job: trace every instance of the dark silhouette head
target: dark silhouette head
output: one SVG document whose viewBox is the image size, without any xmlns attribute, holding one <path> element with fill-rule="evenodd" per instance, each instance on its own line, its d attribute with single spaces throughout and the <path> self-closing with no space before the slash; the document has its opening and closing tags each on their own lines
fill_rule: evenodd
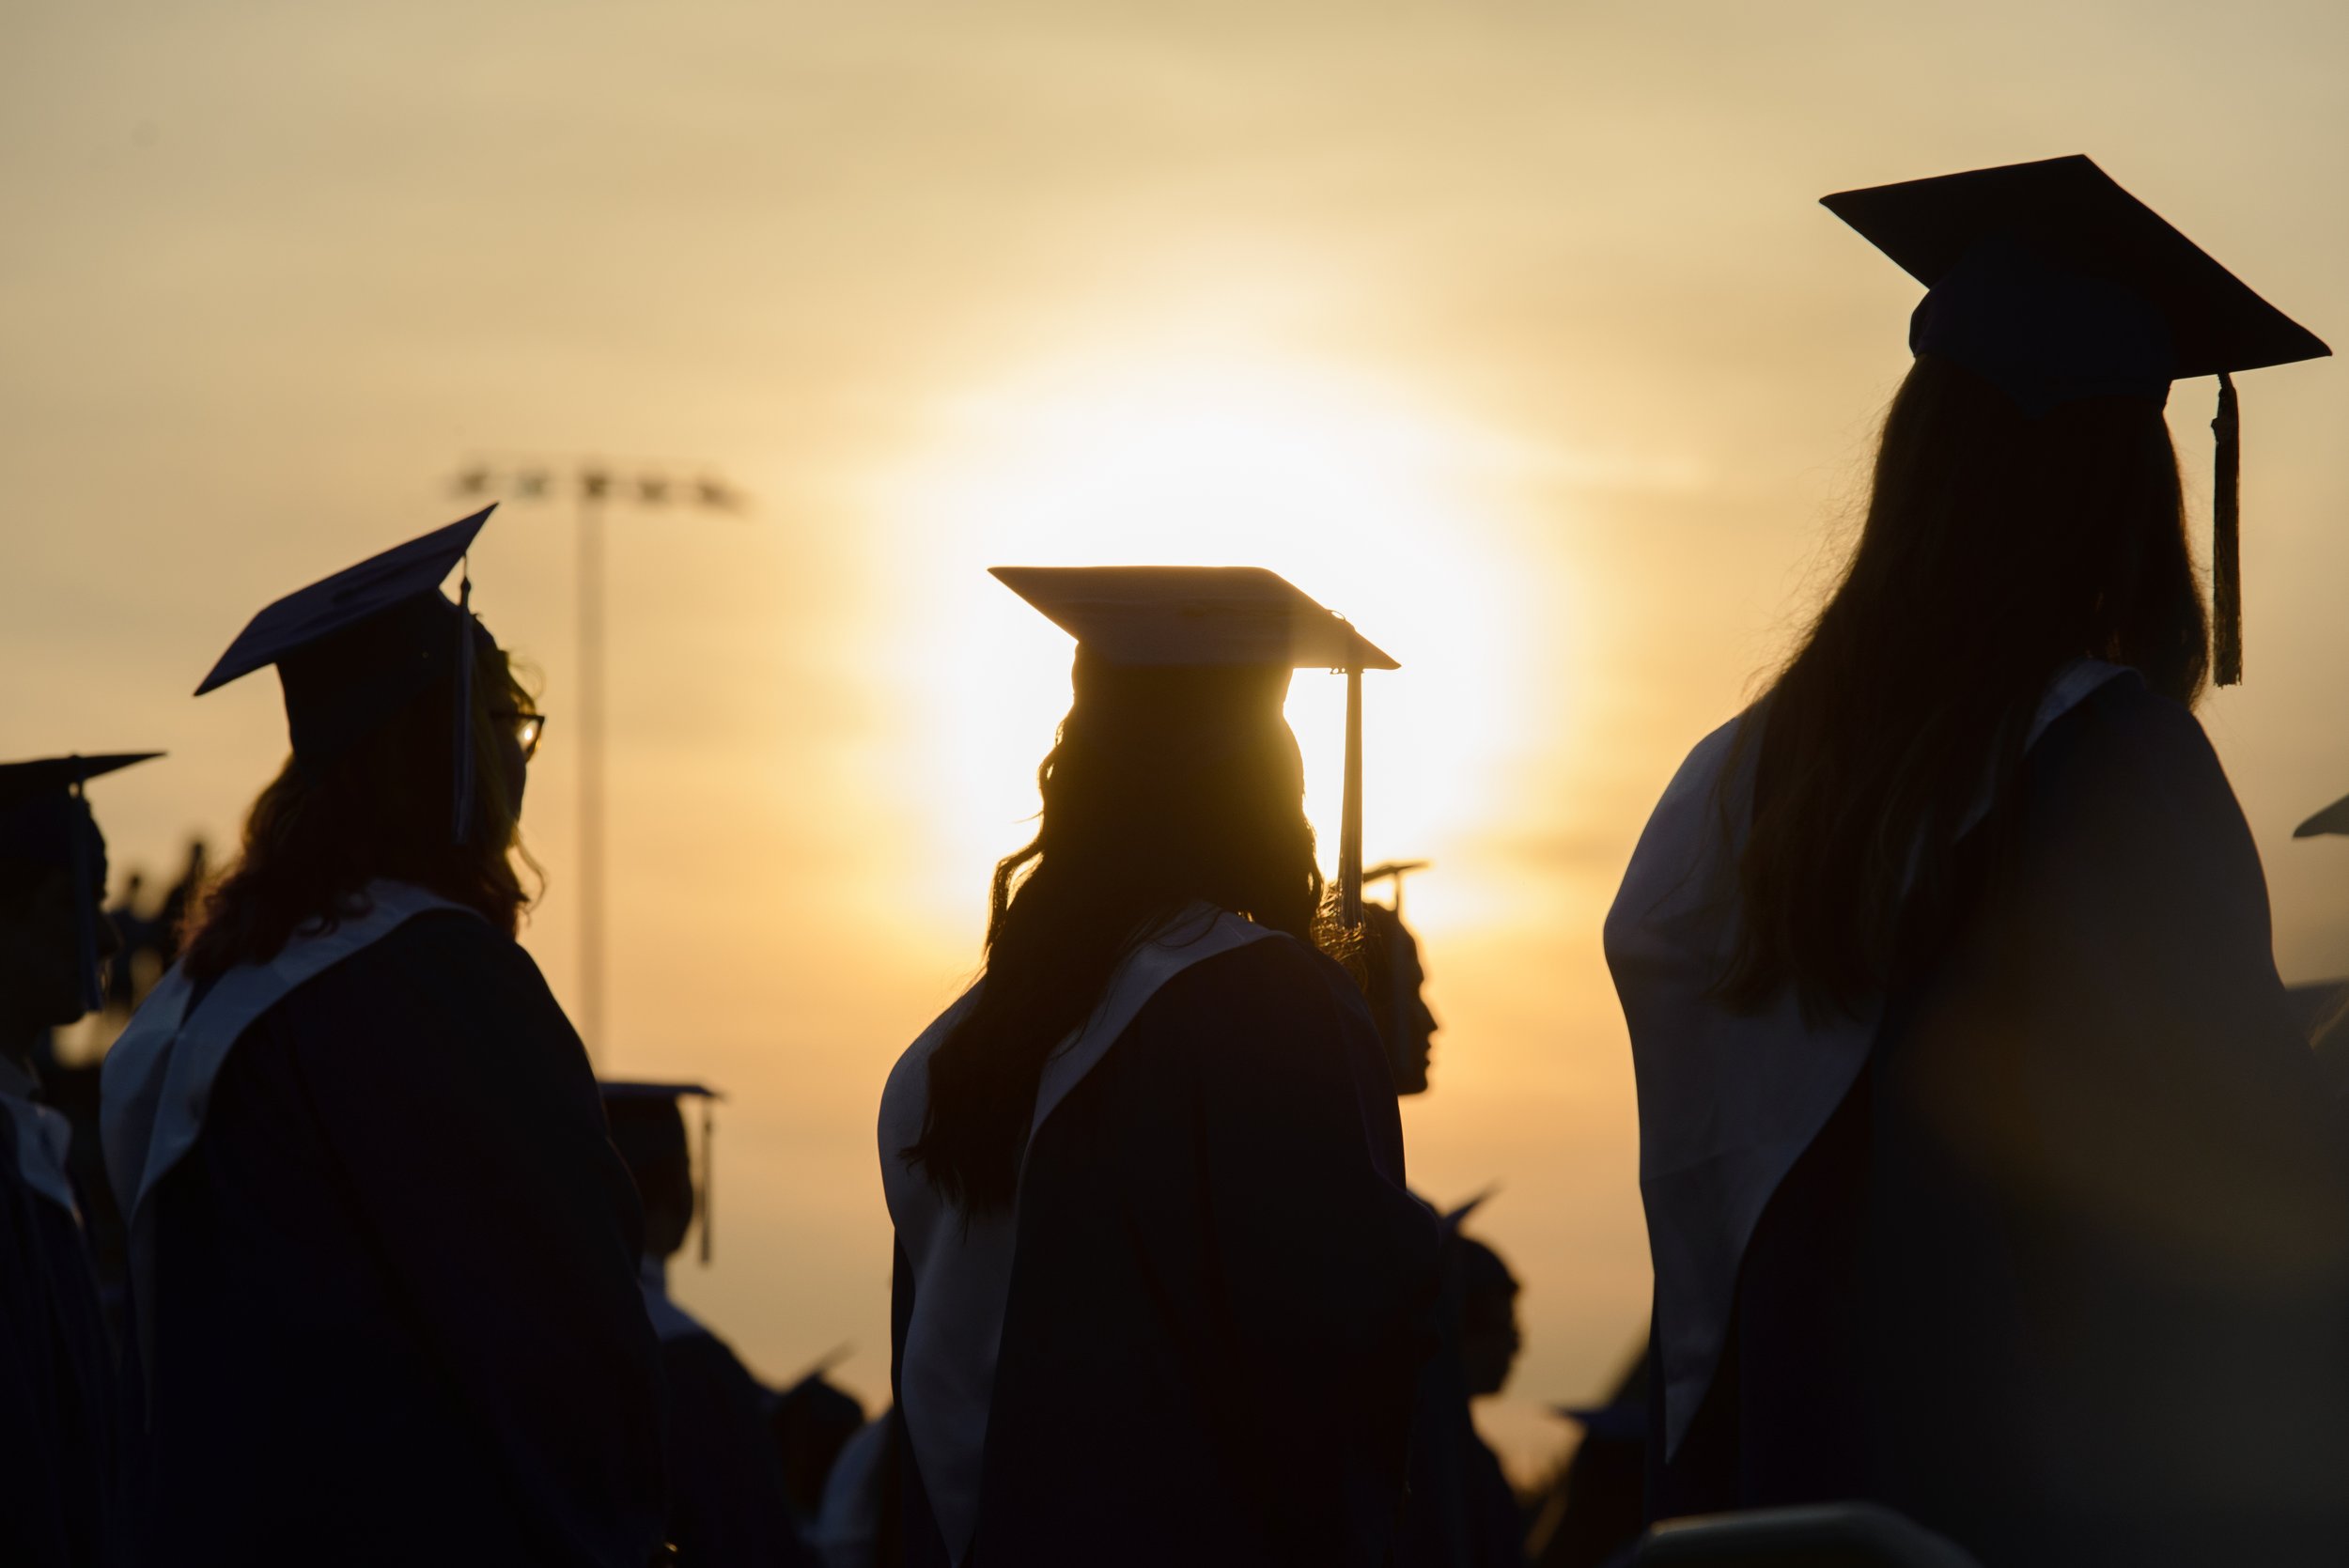
<svg viewBox="0 0 2349 1568">
<path fill-rule="evenodd" d="M 1461 1304 L 1459 1351 L 1467 1391 L 1475 1398 L 1497 1393 L 1504 1387 L 1522 1343 L 1515 1310 L 1520 1286 L 1498 1253 L 1473 1237 L 1458 1236 L 1455 1241 Z"/>
<path fill-rule="evenodd" d="M 1952 852 L 1969 811 L 1985 794 L 2003 801 L 2018 775 L 2030 722 L 2049 681 L 2067 661 L 2087 655 L 2137 668 L 2154 690 L 2191 704 L 2202 689 L 2209 659 L 2205 613 L 2187 544 L 2176 460 L 2159 406 L 2139 396 L 2102 396 L 2068 402 L 2034 418 L 1974 373 L 1929 352 L 1918 358 L 1886 415 L 1863 530 L 1840 584 L 1739 735 L 1729 782 L 1750 766 L 1753 782 L 1751 827 L 1736 875 L 1744 916 L 1739 948 L 1719 988 L 1731 1005 L 1757 1008 L 1791 983 L 1811 1013 L 1850 1009 L 1889 982 L 1897 942 L 1953 917 Z"/>
<path fill-rule="evenodd" d="M 696 1212 L 696 1196 L 683 1116 L 675 1095 L 607 1094 L 604 1105 L 611 1141 L 627 1165 L 638 1192 L 644 1215 L 646 1255 L 666 1260 L 682 1249 Z"/>
<path fill-rule="evenodd" d="M 1384 1044 L 1397 1095 L 1414 1095 L 1427 1091 L 1434 1039 L 1439 1024 L 1424 997 L 1426 975 L 1417 940 L 1393 909 L 1381 905 L 1363 905 L 1364 926 L 1356 951 L 1365 996 Z"/>
<path fill-rule="evenodd" d="M 1008 1206 L 1045 1057 L 1084 1021 L 1128 947 L 1191 906 L 1211 905 L 1310 940 L 1322 886 L 1303 802 L 1299 750 L 1282 714 L 1288 669 L 1117 666 L 1081 648 L 1074 670 L 1074 702 L 1037 776 L 1043 804 L 1035 839 L 995 868 L 984 974 L 974 998 L 930 1060 L 927 1106 L 921 1140 L 904 1151 L 943 1196 L 972 1213 Z"/>
<path fill-rule="evenodd" d="M 44 860 L 0 856 L 0 1048 L 78 1021 L 86 1008 L 81 928 L 82 914 L 71 867 Z M 84 824 L 95 851 L 89 897 L 103 901 L 105 871 L 102 844 L 94 824 Z M 95 921 L 96 958 L 102 963 L 119 951 L 119 937 L 111 922 L 101 916 Z"/>
<path fill-rule="evenodd" d="M 817 1372 L 777 1394 L 768 1412 L 770 1431 L 782 1459 L 786 1492 L 793 1513 L 803 1521 L 812 1521 L 820 1514 L 826 1483 L 842 1450 L 865 1422 L 863 1404 Z"/>
<path fill-rule="evenodd" d="M 248 814 L 240 860 L 199 900 L 192 912 L 183 965 L 199 983 L 238 964 L 271 960 L 297 930 L 316 923 L 328 926 L 363 911 L 362 890 L 377 877 L 413 884 L 478 912 L 501 931 L 513 932 L 529 899 L 515 862 L 529 863 L 520 847 L 519 816 L 526 768 L 521 733 L 536 706 L 512 673 L 506 653 L 484 640 L 474 652 L 472 821 L 464 844 L 453 842 L 450 781 L 455 775 L 453 694 L 447 683 L 431 682 L 391 714 L 320 761 L 289 757 Z M 201 843 L 191 847 L 192 862 L 200 865 Z"/>
</svg>

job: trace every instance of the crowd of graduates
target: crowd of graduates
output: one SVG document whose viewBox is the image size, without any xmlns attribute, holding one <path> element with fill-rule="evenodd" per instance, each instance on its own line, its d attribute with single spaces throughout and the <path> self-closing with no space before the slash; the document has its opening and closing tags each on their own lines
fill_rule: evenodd
<svg viewBox="0 0 2349 1568">
<path fill-rule="evenodd" d="M 1843 193 L 1827 204 L 1925 285 L 1850 567 L 1763 696 L 1694 747 L 1641 833 L 1603 934 L 1632 1049 L 1655 1299 L 1646 1343 L 1550 1483 L 1520 1498 L 1471 1419 L 1517 1356 L 1517 1281 L 1500 1255 L 1410 1187 L 1397 1098 L 1428 1092 L 1435 1021 L 1396 865 L 1362 866 L 1362 683 L 1398 663 L 1347 620 L 1261 567 L 999 567 L 999 582 L 1075 640 L 1070 705 L 1044 756 L 1035 839 L 995 868 L 981 976 L 899 1056 L 878 1099 L 876 1167 L 892 1222 L 891 1404 L 874 1418 L 816 1371 L 777 1393 L 671 1295 L 669 1269 L 710 1223 L 707 1085 L 597 1081 L 566 1015 L 518 942 L 520 824 L 544 718 L 474 607 L 466 560 L 488 508 L 288 595 L 252 618 L 197 691 L 275 670 L 291 744 L 221 867 L 198 852 L 158 912 L 133 889 L 112 918 L 92 785 L 152 754 L 57 757 L 0 767 L 0 1562 L 37 1568 L 431 1564 L 1482 1568 L 1653 1561 L 2188 1565 L 2349 1561 L 2349 1133 L 2339 988 L 2287 990 L 2277 977 L 2259 854 L 2194 705 L 2242 672 L 2234 373 L 2327 351 L 2081 157 Z M 1343 673 L 1349 706 L 1336 874 L 1325 878 L 1283 705 L 1297 669 Z M 2196 576 L 2163 407 L 2175 380 L 2220 377 L 2215 595 Z M 53 1032 L 109 1005 L 129 1015 L 98 1068 L 55 1062 Z M 2349 800 L 2302 829 L 2349 832 Z"/>
</svg>

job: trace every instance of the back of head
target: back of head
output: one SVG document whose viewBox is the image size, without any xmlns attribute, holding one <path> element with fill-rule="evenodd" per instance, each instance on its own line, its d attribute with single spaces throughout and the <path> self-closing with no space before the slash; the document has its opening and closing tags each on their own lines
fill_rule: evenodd
<svg viewBox="0 0 2349 1568">
<path fill-rule="evenodd" d="M 905 1152 L 946 1198 L 974 1212 L 1008 1205 L 1045 1056 L 1083 1022 L 1130 946 L 1184 909 L 1203 902 L 1309 939 L 1322 891 L 1311 827 L 1303 813 L 1301 757 L 1281 711 L 1289 672 L 1252 667 L 1125 667 L 1094 658 L 1081 647 L 1074 675 L 1075 700 L 1038 774 L 1042 811 L 1035 839 L 995 869 L 985 976 L 974 1001 L 930 1061 L 928 1104 L 922 1139 Z"/>
<path fill-rule="evenodd" d="M 606 1092 L 604 1103 L 610 1140 L 629 1170 L 640 1197 L 645 1218 L 645 1251 L 650 1256 L 665 1259 L 682 1248 L 696 1207 L 689 1146 L 683 1117 L 675 1097 L 656 1094 L 620 1095 Z"/>
<path fill-rule="evenodd" d="M 412 884 L 474 910 L 503 931 L 514 932 L 528 899 L 516 866 L 521 786 L 508 737 L 514 714 L 533 711 L 532 700 L 514 676 L 506 654 L 484 639 L 473 650 L 471 827 L 462 845 L 453 841 L 449 782 L 456 772 L 453 695 L 447 683 L 431 682 L 365 731 L 344 738 L 327 755 L 290 756 L 250 809 L 238 861 L 189 912 L 183 963 L 189 977 L 201 983 L 241 963 L 267 962 L 297 931 L 358 914 L 366 884 L 381 877 Z"/>
<path fill-rule="evenodd" d="M 1851 1007 L 1888 982 L 1904 920 L 1913 931 L 1948 916 L 1953 844 L 1984 789 L 2002 799 L 2018 773 L 2030 720 L 2049 680 L 2069 660 L 2089 656 L 2136 667 L 2154 689 L 2190 703 L 2202 688 L 2207 663 L 2207 623 L 2186 536 L 2176 460 L 2158 405 L 2138 396 L 2087 397 L 2031 417 L 1983 379 L 1930 352 L 1918 358 L 1885 418 L 1864 526 L 1844 577 L 1738 739 L 1753 767 L 1752 822 L 1737 874 L 1744 916 L 1740 949 L 1719 989 L 1734 1005 L 1756 1007 L 1791 983 L 1812 1011 Z"/>
</svg>

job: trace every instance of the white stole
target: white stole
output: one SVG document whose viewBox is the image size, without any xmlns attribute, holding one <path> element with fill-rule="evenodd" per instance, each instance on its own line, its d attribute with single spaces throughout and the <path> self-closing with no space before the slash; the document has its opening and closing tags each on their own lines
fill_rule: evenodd
<svg viewBox="0 0 2349 1568">
<path fill-rule="evenodd" d="M 17 1175 L 28 1188 L 59 1206 L 79 1221 L 79 1210 L 68 1170 L 71 1135 L 71 1123 L 63 1113 L 33 1098 L 39 1088 L 33 1077 L 9 1062 L 0 1060 L 0 1107 L 12 1124 Z"/>
<path fill-rule="evenodd" d="M 151 1369 L 154 1280 L 151 1199 L 161 1181 L 194 1145 L 203 1128 L 212 1086 L 237 1041 L 255 1021 L 296 987 L 381 939 L 418 914 L 465 908 L 409 884 L 378 879 L 364 891 L 368 908 L 328 931 L 303 927 L 267 963 L 240 965 L 222 975 L 191 1016 L 188 1009 L 194 987 L 177 965 L 155 986 L 109 1051 L 101 1070 L 101 1129 L 107 1171 L 128 1226 L 134 1315 L 146 1366 Z"/>
<path fill-rule="evenodd" d="M 941 1198 L 921 1171 L 903 1160 L 898 1151 L 919 1141 L 926 1110 L 929 1059 L 978 993 L 975 986 L 943 1013 L 900 1057 L 885 1087 L 879 1117 L 879 1149 L 887 1205 L 915 1279 L 914 1303 L 900 1360 L 900 1401 L 926 1490 L 953 1561 L 961 1562 L 978 1528 L 983 1459 L 998 1354 L 1014 1262 L 1018 1207 L 969 1219 Z M 1040 1079 L 1027 1146 L 1059 1103 L 1087 1076 L 1161 987 L 1196 963 L 1281 933 L 1201 904 L 1127 953 L 1085 1024 L 1048 1058 Z"/>
<path fill-rule="evenodd" d="M 1733 1012 L 1709 993 L 1735 951 L 1739 917 L 1731 870 L 1742 854 L 1750 816 L 1751 773 L 1734 781 L 1725 814 L 1719 785 L 1734 739 L 1750 710 L 1700 741 L 1666 789 L 1640 840 L 1605 927 L 1605 950 L 1630 1032 L 1639 1097 L 1641 1185 L 1654 1265 L 1667 1456 L 1676 1452 L 1711 1382 L 1723 1347 L 1742 1254 L 1767 1202 L 1847 1093 L 1875 1043 L 1884 1002 L 1876 998 L 1852 1016 L 1808 1023 L 1792 989 L 1751 1015 Z M 2130 671 L 2083 659 L 2059 672 L 2034 716 L 2026 745 L 2107 682 Z M 1986 790 L 1960 829 L 1968 831 L 1990 808 Z"/>
</svg>

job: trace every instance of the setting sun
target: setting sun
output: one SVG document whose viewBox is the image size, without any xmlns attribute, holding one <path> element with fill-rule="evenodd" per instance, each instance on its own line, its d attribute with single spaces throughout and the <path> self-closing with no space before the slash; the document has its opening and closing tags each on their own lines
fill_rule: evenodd
<svg viewBox="0 0 2349 1568">
<path fill-rule="evenodd" d="M 937 896 L 966 911 L 986 864 L 1018 845 L 1034 803 L 1033 773 L 1066 705 L 1070 643 L 985 577 L 988 565 L 1263 565 L 1346 615 L 1403 664 L 1365 681 L 1366 858 L 1429 855 L 1486 811 L 1496 761 L 1506 749 L 1526 628 L 1521 598 L 1497 549 L 1494 485 L 1506 458 L 1498 442 L 1369 380 L 1280 361 L 1171 359 L 1079 362 L 1011 377 L 945 403 L 933 446 L 910 460 L 890 505 L 924 551 L 892 585 L 903 593 L 915 577 L 934 631 L 902 675 L 924 698 L 917 715 L 943 776 L 923 780 L 922 803 L 939 841 Z M 1300 670 L 1287 707 L 1308 762 L 1308 801 L 1328 866 L 1334 863 L 1344 717 L 1343 682 Z"/>
</svg>

